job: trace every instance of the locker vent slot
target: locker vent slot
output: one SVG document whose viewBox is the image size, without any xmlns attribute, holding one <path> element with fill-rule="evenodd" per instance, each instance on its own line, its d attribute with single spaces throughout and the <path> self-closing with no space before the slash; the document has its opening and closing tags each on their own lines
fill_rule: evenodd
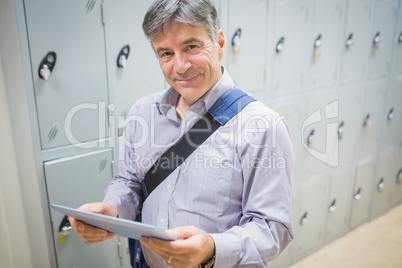
<svg viewBox="0 0 402 268">
<path fill-rule="evenodd" d="M 96 0 L 88 0 L 88 1 L 85 8 L 86 10 L 85 15 L 88 15 L 93 9 L 96 3 Z"/>
<path fill-rule="evenodd" d="M 48 140 L 49 143 L 53 141 L 55 138 L 58 132 L 58 124 L 57 122 L 54 124 L 53 125 L 49 131 L 47 136 Z"/>
<path fill-rule="evenodd" d="M 108 161 L 107 160 L 107 156 L 104 156 L 100 162 L 98 168 L 98 174 L 102 173 L 105 169 Z"/>
</svg>

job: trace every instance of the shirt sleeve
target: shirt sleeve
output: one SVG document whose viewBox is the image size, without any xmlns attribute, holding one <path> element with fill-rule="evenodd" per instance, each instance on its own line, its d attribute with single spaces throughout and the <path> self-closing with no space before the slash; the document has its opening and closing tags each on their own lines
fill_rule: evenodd
<svg viewBox="0 0 402 268">
<path fill-rule="evenodd" d="M 104 202 L 110 203 L 117 208 L 119 217 L 126 219 L 135 220 L 138 208 L 142 201 L 142 191 L 138 171 L 136 164 L 134 144 L 133 140 L 135 136 L 136 122 L 135 120 L 127 120 L 127 124 L 125 128 L 124 132 L 120 141 L 119 154 L 119 172 L 110 183 L 105 191 Z"/>
<path fill-rule="evenodd" d="M 286 123 L 282 120 L 278 120 L 279 115 L 269 115 L 261 117 L 244 129 L 252 130 L 248 133 L 243 133 L 245 138 L 245 145 L 241 147 L 239 154 L 242 162 L 243 182 L 242 207 L 243 212 L 238 226 L 235 226 L 223 233 L 210 234 L 214 240 L 216 249 L 215 267 L 267 267 L 272 260 L 282 252 L 293 239 L 293 235 L 291 227 L 290 212 L 294 159 L 291 139 Z"/>
</svg>

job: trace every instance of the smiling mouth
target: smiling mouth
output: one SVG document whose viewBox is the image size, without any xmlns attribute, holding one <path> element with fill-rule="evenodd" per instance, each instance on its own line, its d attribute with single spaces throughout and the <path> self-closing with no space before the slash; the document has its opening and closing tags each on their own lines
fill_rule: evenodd
<svg viewBox="0 0 402 268">
<path fill-rule="evenodd" d="M 199 74 L 196 74 L 196 75 L 184 78 L 177 78 L 176 81 L 181 82 L 186 82 L 190 81 L 199 76 Z"/>
</svg>

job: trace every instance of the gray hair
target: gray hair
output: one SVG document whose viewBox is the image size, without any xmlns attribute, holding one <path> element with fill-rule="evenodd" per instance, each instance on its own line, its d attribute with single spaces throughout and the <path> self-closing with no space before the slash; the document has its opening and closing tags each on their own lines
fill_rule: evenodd
<svg viewBox="0 0 402 268">
<path fill-rule="evenodd" d="M 220 27 L 216 9 L 210 0 L 156 0 L 148 10 L 144 18 L 143 25 L 143 29 L 146 37 L 150 42 L 154 36 L 160 32 L 162 32 L 166 24 L 173 20 L 193 27 L 204 27 L 206 30 L 212 41 L 216 41 L 216 37 Z"/>
</svg>

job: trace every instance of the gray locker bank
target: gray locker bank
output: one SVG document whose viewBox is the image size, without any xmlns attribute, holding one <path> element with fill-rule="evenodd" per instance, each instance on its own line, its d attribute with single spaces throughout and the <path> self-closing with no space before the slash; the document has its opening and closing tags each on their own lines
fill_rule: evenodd
<svg viewBox="0 0 402 268">
<path fill-rule="evenodd" d="M 228 70 L 238 87 L 264 102 L 286 118 L 292 134 L 296 161 L 292 214 L 295 240 L 274 262 L 274 267 L 285 267 L 303 258 L 355 228 L 381 215 L 402 201 L 402 0 L 215 0 L 226 39 L 226 51 L 222 63 Z M 142 96 L 165 88 L 166 84 L 150 45 L 142 33 L 141 23 L 146 10 L 152 1 L 126 0 L 84 0 L 80 1 L 24 0 L 6 0 L 0 4 L 0 8 L 6 7 L 15 14 L 15 21 L 10 20 L 10 30 L 15 37 L 3 41 L 9 53 L 1 52 L 4 69 L 13 132 L 18 141 L 15 145 L 27 220 L 28 238 L 33 260 L 32 267 L 129 267 L 126 238 L 115 238 L 99 245 L 86 246 L 74 231 L 68 233 L 68 226 L 63 224 L 63 215 L 50 210 L 48 204 L 57 203 L 75 207 L 83 203 L 103 200 L 103 190 L 117 171 L 118 143 L 129 107 Z"/>
</svg>

